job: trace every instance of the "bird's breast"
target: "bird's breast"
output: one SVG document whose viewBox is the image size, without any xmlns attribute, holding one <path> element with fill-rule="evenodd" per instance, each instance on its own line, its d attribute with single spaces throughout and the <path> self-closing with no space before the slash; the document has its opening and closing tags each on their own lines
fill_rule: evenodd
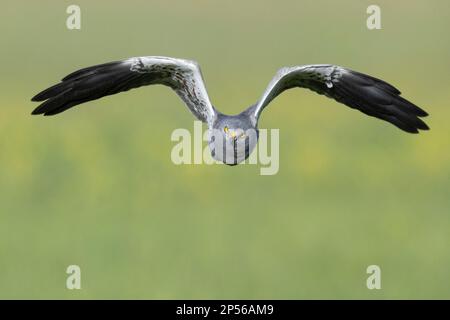
<svg viewBox="0 0 450 320">
<path fill-rule="evenodd" d="M 244 138 L 239 138 L 234 140 L 223 137 L 214 137 L 209 140 L 209 145 L 211 152 L 212 157 L 217 160 L 230 165 L 235 165 L 240 163 L 247 159 L 256 146 L 258 140 L 258 136 L 256 135 L 251 137 L 247 136 Z"/>
</svg>

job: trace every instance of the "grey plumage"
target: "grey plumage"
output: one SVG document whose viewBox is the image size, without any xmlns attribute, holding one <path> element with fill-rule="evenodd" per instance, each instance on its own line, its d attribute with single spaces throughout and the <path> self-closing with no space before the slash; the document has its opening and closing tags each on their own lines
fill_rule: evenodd
<svg viewBox="0 0 450 320">
<path fill-rule="evenodd" d="M 63 78 L 61 82 L 45 90 L 33 97 L 32 101 L 44 101 L 31 114 L 56 115 L 78 104 L 146 85 L 159 84 L 169 86 L 179 95 L 197 119 L 207 123 L 210 134 L 209 144 L 213 157 L 227 164 L 235 165 L 246 159 L 256 145 L 258 137 L 258 120 L 265 107 L 283 91 L 296 87 L 307 88 L 369 115 L 389 122 L 406 132 L 417 133 L 421 130 L 428 130 L 428 126 L 419 118 L 428 115 L 425 111 L 400 96 L 400 91 L 391 85 L 379 79 L 335 65 L 308 65 L 282 68 L 278 71 L 257 103 L 251 106 L 238 115 L 229 116 L 221 113 L 214 108 L 209 99 L 198 64 L 193 61 L 164 57 L 150 57 L 133 58 L 121 61 L 107 63 L 79 70 Z"/>
</svg>

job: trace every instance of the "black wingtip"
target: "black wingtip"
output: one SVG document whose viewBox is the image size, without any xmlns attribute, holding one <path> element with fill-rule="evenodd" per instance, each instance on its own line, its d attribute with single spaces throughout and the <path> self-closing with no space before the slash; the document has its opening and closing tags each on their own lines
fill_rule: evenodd
<svg viewBox="0 0 450 320">
<path fill-rule="evenodd" d="M 53 112 L 47 112 L 39 110 L 39 108 L 37 108 L 31 112 L 31 115 L 36 115 L 49 116 L 53 116 L 57 114 L 62 112 L 63 111 Z"/>
<path fill-rule="evenodd" d="M 427 125 L 425 123 L 425 127 L 420 129 L 423 131 L 429 131 L 432 129 Z"/>
<path fill-rule="evenodd" d="M 410 132 L 414 134 L 424 133 L 424 131 L 428 131 L 431 129 L 426 125 L 427 126 L 416 129 L 416 131 L 414 132 Z"/>
<path fill-rule="evenodd" d="M 421 131 L 430 130 L 427 124 L 420 118 L 428 116 L 428 113 L 413 103 L 400 96 L 400 90 L 382 80 L 357 72 L 352 71 L 343 75 L 341 81 L 342 85 L 337 87 L 338 92 L 344 99 L 340 98 L 343 102 L 353 108 L 358 109 L 364 113 L 381 119 L 389 122 L 405 132 L 413 134 L 417 134 Z"/>
<path fill-rule="evenodd" d="M 430 130 L 429 126 L 418 117 L 413 115 L 402 113 L 395 116 L 381 117 L 383 119 L 388 121 L 396 126 L 403 131 L 408 133 L 417 134 L 421 132 Z"/>
<path fill-rule="evenodd" d="M 38 107 L 34 109 L 31 113 L 31 115 L 39 115 L 43 113 L 43 111 L 42 113 L 39 109 L 41 108 Z"/>
<path fill-rule="evenodd" d="M 421 131 L 426 131 L 430 130 L 430 127 L 418 117 L 410 116 L 405 117 L 403 116 L 400 118 L 389 119 L 388 121 L 392 123 L 402 130 L 408 133 L 417 134 L 423 132 Z"/>
<path fill-rule="evenodd" d="M 426 111 L 419 107 L 411 103 L 410 104 L 415 107 L 415 109 L 413 113 L 417 116 L 420 117 L 427 117 L 429 115 Z"/>
<path fill-rule="evenodd" d="M 423 126 L 418 129 L 425 131 L 429 131 L 430 129 L 430 127 L 425 123 L 423 123 Z"/>
<path fill-rule="evenodd" d="M 45 100 L 46 99 L 41 96 L 43 96 L 43 92 L 41 92 L 37 94 L 31 98 L 31 101 L 34 102 L 40 102 Z"/>
</svg>

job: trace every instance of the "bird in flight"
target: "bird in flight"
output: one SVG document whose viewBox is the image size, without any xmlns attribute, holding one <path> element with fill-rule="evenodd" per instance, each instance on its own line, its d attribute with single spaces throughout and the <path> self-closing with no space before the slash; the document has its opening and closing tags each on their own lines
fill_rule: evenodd
<svg viewBox="0 0 450 320">
<path fill-rule="evenodd" d="M 427 116 L 427 112 L 400 96 L 401 92 L 391 85 L 377 78 L 338 66 L 329 64 L 307 65 L 280 68 L 259 100 L 238 115 L 227 115 L 220 112 L 212 105 L 208 96 L 199 65 L 195 61 L 166 57 L 148 56 L 134 58 L 92 66 L 74 72 L 63 78 L 61 82 L 41 92 L 31 99 L 42 103 L 31 113 L 35 115 L 41 114 L 48 116 L 63 112 L 74 106 L 110 95 L 147 85 L 160 84 L 172 88 L 181 98 L 196 118 L 206 123 L 208 127 L 209 141 L 212 157 L 229 165 L 235 165 L 246 160 L 258 142 L 258 120 L 265 107 L 282 92 L 295 87 L 306 88 L 369 115 L 389 122 L 406 132 L 413 133 L 430 129 L 419 117 Z"/>
</svg>

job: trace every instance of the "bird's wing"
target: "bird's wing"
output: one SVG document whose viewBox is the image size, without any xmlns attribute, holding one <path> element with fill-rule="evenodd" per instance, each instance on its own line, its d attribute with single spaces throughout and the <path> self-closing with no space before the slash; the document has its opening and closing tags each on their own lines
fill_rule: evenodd
<svg viewBox="0 0 450 320">
<path fill-rule="evenodd" d="M 402 130 L 413 133 L 417 133 L 419 129 L 427 130 L 428 126 L 418 117 L 428 116 L 426 112 L 400 96 L 401 92 L 391 85 L 383 81 L 367 75 L 334 65 L 305 65 L 303 66 L 288 67 L 280 69 L 271 81 L 263 95 L 253 109 L 254 120 L 257 121 L 262 111 L 271 101 L 285 90 L 296 87 L 306 88 L 328 97 L 371 116 L 390 122 Z"/>
<path fill-rule="evenodd" d="M 182 99 L 197 118 L 206 122 L 214 121 L 215 111 L 209 99 L 198 64 L 193 61 L 163 57 L 150 57 L 139 57 L 88 67 L 72 73 L 64 78 L 61 82 L 45 90 L 33 97 L 32 101 L 45 101 L 31 113 L 36 114 L 53 115 L 64 111 L 76 105 L 103 97 L 146 85 L 159 84 L 171 87 Z"/>
</svg>

